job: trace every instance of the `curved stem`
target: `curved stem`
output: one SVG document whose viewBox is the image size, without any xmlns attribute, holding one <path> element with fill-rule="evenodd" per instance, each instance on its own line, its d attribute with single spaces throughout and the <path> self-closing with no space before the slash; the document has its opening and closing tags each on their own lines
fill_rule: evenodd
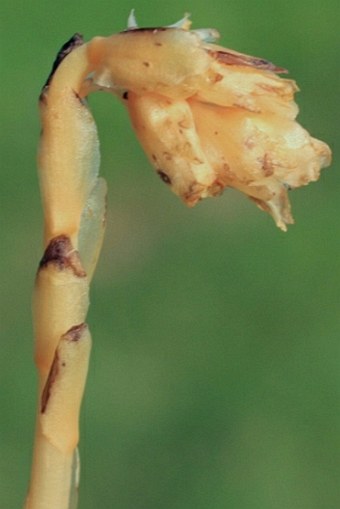
<svg viewBox="0 0 340 509">
<path fill-rule="evenodd" d="M 52 73 L 40 96 L 42 131 L 39 153 L 39 171 L 44 214 L 44 239 L 45 251 L 39 266 L 35 284 L 33 306 L 35 333 L 35 359 L 39 376 L 37 419 L 30 488 L 24 509 L 68 509 L 76 507 L 76 495 L 79 464 L 77 453 L 79 412 L 87 373 L 91 344 L 91 335 L 85 322 L 89 301 L 89 286 L 102 243 L 105 223 L 105 201 L 106 187 L 104 181 L 98 178 L 99 164 L 99 145 L 95 123 L 81 95 L 81 88 L 88 70 L 86 46 L 73 38 L 59 53 Z"/>
</svg>

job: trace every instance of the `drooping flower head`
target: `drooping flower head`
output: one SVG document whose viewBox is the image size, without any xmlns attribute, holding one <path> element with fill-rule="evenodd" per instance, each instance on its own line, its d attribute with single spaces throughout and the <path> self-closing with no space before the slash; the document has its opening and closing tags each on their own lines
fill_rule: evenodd
<svg viewBox="0 0 340 509">
<path fill-rule="evenodd" d="M 277 76 L 286 71 L 263 59 L 253 57 L 213 44 L 219 35 L 215 29 L 190 30 L 188 16 L 173 26 L 157 28 L 138 28 L 133 13 L 129 17 L 128 30 L 106 38 L 97 36 L 87 45 L 90 71 L 86 86 L 111 92 L 120 96 L 129 111 L 134 129 L 149 159 L 164 182 L 191 207 L 204 197 L 219 195 L 227 187 L 238 189 L 247 195 L 262 209 L 270 213 L 279 227 L 286 231 L 286 225 L 293 222 L 287 191 L 318 179 L 321 168 L 330 164 L 331 152 L 326 144 L 314 138 L 295 121 L 298 111 L 293 95 L 298 89 L 294 81 Z"/>
</svg>

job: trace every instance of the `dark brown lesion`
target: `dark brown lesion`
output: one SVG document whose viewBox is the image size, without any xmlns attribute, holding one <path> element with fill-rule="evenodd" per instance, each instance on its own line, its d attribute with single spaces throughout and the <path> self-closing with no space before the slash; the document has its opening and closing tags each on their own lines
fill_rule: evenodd
<svg viewBox="0 0 340 509">
<path fill-rule="evenodd" d="M 74 249 L 69 237 L 65 235 L 59 235 L 51 240 L 45 251 L 45 252 L 39 264 L 39 270 L 41 270 L 52 264 L 60 270 L 71 269 L 77 277 L 85 277 L 86 273 L 82 266 L 78 251 Z"/>
<path fill-rule="evenodd" d="M 167 184 L 167 185 L 171 185 L 171 180 L 170 178 L 163 170 L 159 169 L 158 168 L 157 173 L 163 182 Z"/>
<path fill-rule="evenodd" d="M 84 44 L 84 39 L 82 35 L 78 33 L 75 33 L 61 48 L 58 53 L 53 63 L 51 71 L 42 89 L 41 97 L 42 99 L 43 95 L 50 83 L 54 74 L 61 63 L 65 58 L 69 54 L 75 49 L 83 44 Z"/>
<path fill-rule="evenodd" d="M 83 322 L 83 323 L 74 326 L 69 329 L 62 337 L 62 339 L 71 342 L 78 342 L 81 338 L 84 332 L 87 328 L 87 324 Z"/>
<path fill-rule="evenodd" d="M 244 54 L 232 51 L 224 50 L 225 51 L 219 50 L 221 51 L 209 51 L 210 55 L 217 60 L 222 63 L 226 65 L 236 65 L 252 67 L 263 70 L 268 70 L 277 73 L 285 73 L 289 72 L 285 69 L 277 66 L 271 62 L 265 59 L 251 56 Z"/>
<path fill-rule="evenodd" d="M 46 381 L 41 397 L 41 405 L 40 409 L 41 413 L 45 413 L 51 393 L 52 387 L 55 382 L 59 372 L 59 356 L 57 350 L 56 352 Z"/>
</svg>

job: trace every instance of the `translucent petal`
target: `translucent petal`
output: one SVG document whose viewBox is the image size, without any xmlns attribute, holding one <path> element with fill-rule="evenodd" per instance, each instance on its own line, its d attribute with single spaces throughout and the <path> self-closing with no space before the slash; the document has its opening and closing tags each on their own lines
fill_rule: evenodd
<svg viewBox="0 0 340 509">
<path fill-rule="evenodd" d="M 202 41 L 207 42 L 215 42 L 220 36 L 219 32 L 215 29 L 196 29 L 192 31 L 192 32 L 196 34 Z"/>
<path fill-rule="evenodd" d="M 104 179 L 99 178 L 89 196 L 82 213 L 79 231 L 78 242 L 78 248 L 83 266 L 90 281 L 96 265 L 103 240 L 105 227 L 106 213 L 106 199 L 107 187 Z"/>
<path fill-rule="evenodd" d="M 138 27 L 138 26 L 135 15 L 135 9 L 132 9 L 130 12 L 129 17 L 128 15 L 127 28 L 128 30 L 135 29 L 139 28 Z"/>
<path fill-rule="evenodd" d="M 176 28 L 185 30 L 189 30 L 189 29 L 191 25 L 190 16 L 191 16 L 190 13 L 185 13 L 184 17 L 178 21 L 173 24 L 167 26 L 167 28 Z"/>
</svg>

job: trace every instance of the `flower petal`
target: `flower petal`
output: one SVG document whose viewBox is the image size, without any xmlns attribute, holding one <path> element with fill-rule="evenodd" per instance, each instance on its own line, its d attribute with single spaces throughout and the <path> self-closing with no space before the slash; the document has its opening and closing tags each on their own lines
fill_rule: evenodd
<svg viewBox="0 0 340 509">
<path fill-rule="evenodd" d="M 249 65 L 237 64 L 227 64 L 221 61 L 217 53 L 209 53 L 214 56 L 214 60 L 210 67 L 206 80 L 200 89 L 197 94 L 197 99 L 201 101 L 208 102 L 222 106 L 238 107 L 255 112 L 273 112 L 286 117 L 294 119 L 298 113 L 298 109 L 294 99 L 294 93 L 299 89 L 293 80 L 283 79 L 278 76 L 273 72 L 257 67 L 253 67 Z"/>
<path fill-rule="evenodd" d="M 187 205 L 192 206 L 202 198 L 219 194 L 223 188 L 223 184 L 217 181 L 216 176 L 201 147 L 201 143 L 196 131 L 191 109 L 186 101 L 175 101 L 152 94 L 139 95 L 129 92 L 127 102 L 127 106 L 131 116 L 132 123 L 140 142 L 153 165 L 163 180 L 170 185 L 173 191 L 183 199 Z"/>
<path fill-rule="evenodd" d="M 284 224 L 292 222 L 287 193 L 287 189 L 298 187 L 318 179 L 320 169 L 330 163 L 330 150 L 326 144 L 310 137 L 307 131 L 294 121 L 274 114 L 263 114 L 249 112 L 235 108 L 225 108 L 190 100 L 190 104 L 199 138 L 204 151 L 219 181 L 223 181 L 225 185 L 236 188 L 253 198 L 260 207 L 270 212 L 279 226 L 285 230 Z"/>
<path fill-rule="evenodd" d="M 150 92 L 161 94 L 167 97 L 183 99 L 189 97 L 196 93 L 202 84 L 203 79 L 213 60 L 203 47 L 201 39 L 194 33 L 186 30 L 171 28 L 147 29 L 129 30 L 106 38 L 102 37 L 95 37 L 88 45 L 88 56 L 90 64 L 95 71 L 90 75 L 94 87 L 116 93 L 123 89 L 132 91 L 140 95 Z"/>
</svg>

